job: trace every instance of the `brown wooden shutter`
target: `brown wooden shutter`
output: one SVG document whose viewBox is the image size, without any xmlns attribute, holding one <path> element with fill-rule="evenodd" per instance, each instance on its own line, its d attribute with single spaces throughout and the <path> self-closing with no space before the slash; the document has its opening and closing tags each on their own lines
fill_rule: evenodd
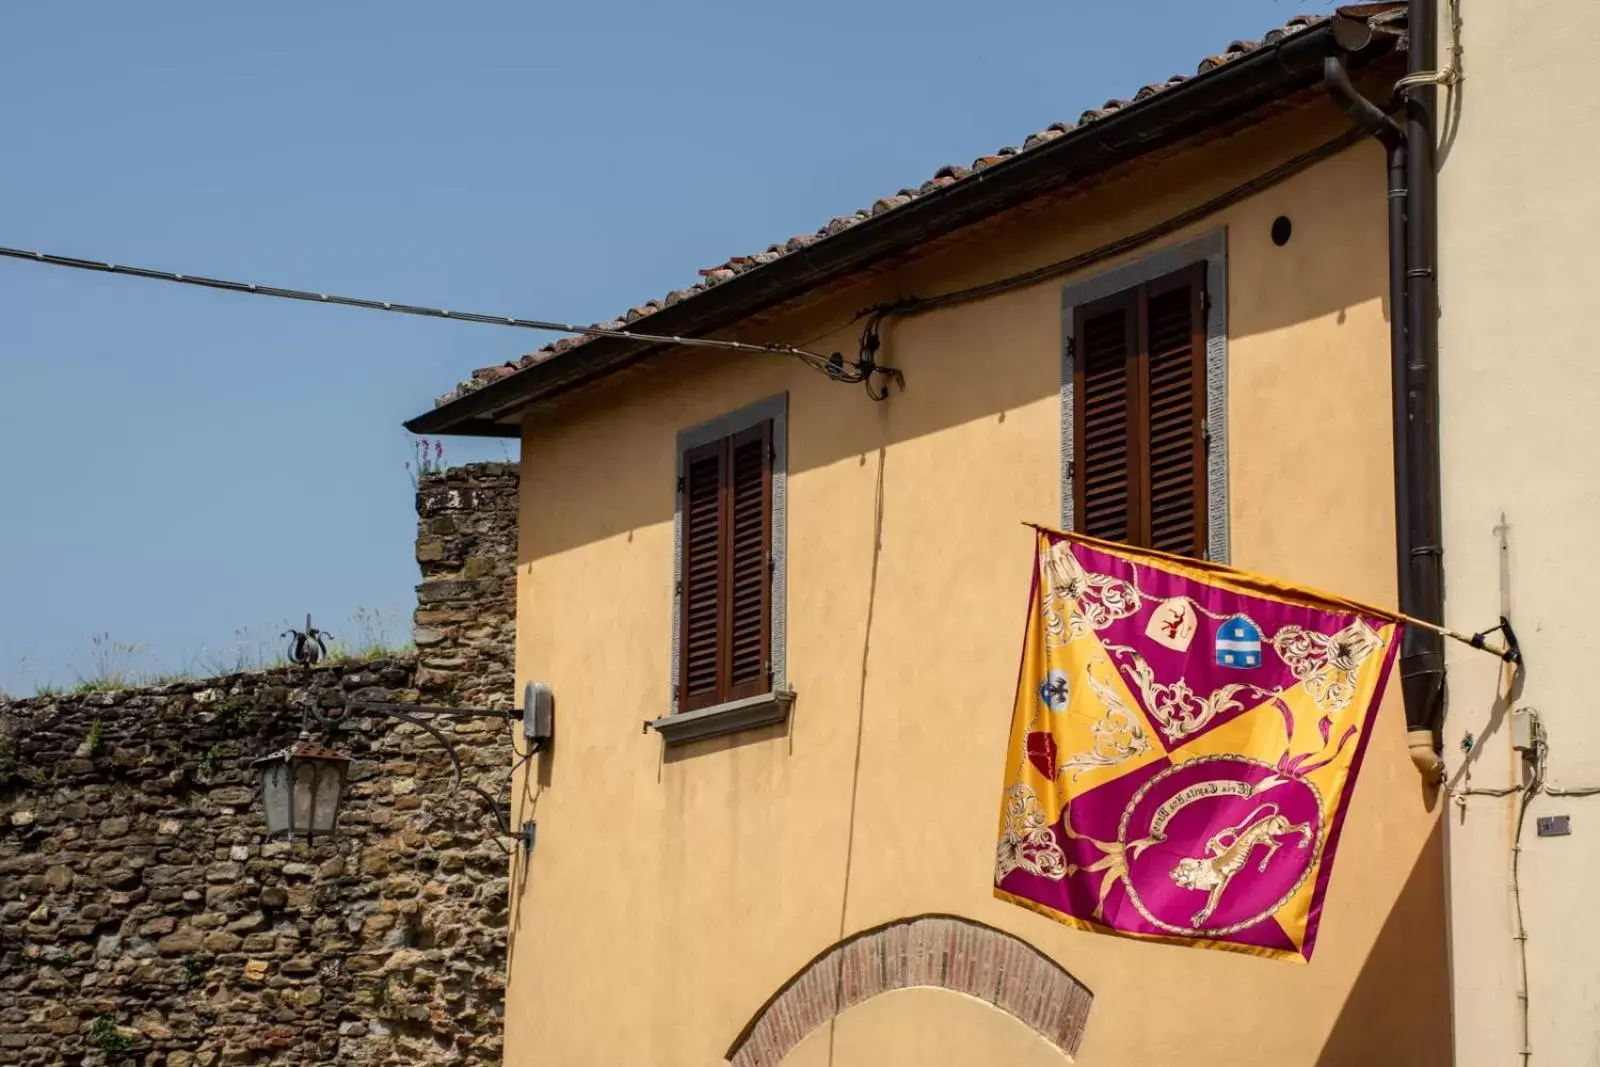
<svg viewBox="0 0 1600 1067">
<path fill-rule="evenodd" d="M 767 692 L 770 688 L 771 542 L 772 488 L 771 484 L 772 422 L 766 420 L 743 431 L 685 452 L 683 466 L 679 711 L 690 711 Z"/>
<path fill-rule="evenodd" d="M 1193 268 L 1151 283 L 1147 288 L 1145 327 L 1148 383 L 1149 522 L 1145 543 L 1156 549 L 1193 557 L 1203 557 L 1206 547 L 1206 462 L 1203 420 L 1205 393 L 1204 263 L 1196 263 Z"/>
<path fill-rule="evenodd" d="M 1080 531 L 1106 540 L 1127 541 L 1137 528 L 1137 494 L 1132 488 L 1136 458 L 1132 431 L 1131 358 L 1136 350 L 1132 291 L 1076 310 L 1074 336 L 1075 458 L 1074 485 L 1076 526 Z"/>
<path fill-rule="evenodd" d="M 769 564 L 771 507 L 770 459 L 772 422 L 765 421 L 731 438 L 731 474 L 728 567 L 728 643 L 729 661 L 725 701 L 767 693 L 769 685 L 771 569 Z"/>
<path fill-rule="evenodd" d="M 1074 511 L 1077 529 L 1089 535 L 1199 557 L 1206 549 L 1206 463 L 1203 416 L 1205 401 L 1204 263 L 1199 264 L 1075 310 L 1074 333 Z"/>
<path fill-rule="evenodd" d="M 689 711 L 717 703 L 720 689 L 724 614 L 721 576 L 726 542 L 722 502 L 726 473 L 726 439 L 688 450 L 683 457 L 681 600 L 679 683 L 679 711 Z"/>
</svg>

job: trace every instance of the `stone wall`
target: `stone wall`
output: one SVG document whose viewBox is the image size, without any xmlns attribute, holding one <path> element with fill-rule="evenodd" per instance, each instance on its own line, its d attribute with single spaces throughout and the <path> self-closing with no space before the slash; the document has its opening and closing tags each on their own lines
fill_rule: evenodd
<svg viewBox="0 0 1600 1067">
<path fill-rule="evenodd" d="M 416 496 L 419 522 L 415 553 L 424 578 L 417 588 L 414 639 L 420 659 L 417 683 L 425 700 L 488 707 L 513 707 L 515 577 L 519 472 L 515 464 L 486 463 L 450 469 L 424 479 Z"/>
<path fill-rule="evenodd" d="M 514 533 L 494 525 L 514 522 L 515 467 L 497 465 L 427 477 L 419 491 L 419 556 L 426 557 L 418 607 L 419 656 L 259 672 L 117 692 L 83 693 L 0 704 L 0 1064 L 207 1067 L 216 1064 L 495 1064 L 500 1063 L 509 848 L 486 804 L 466 789 L 450 797 L 450 764 L 442 747 L 415 726 L 379 716 L 344 722 L 326 738 L 355 758 L 338 836 L 314 843 L 266 841 L 251 760 L 293 739 L 301 724 L 301 701 L 338 709 L 348 701 L 509 705 L 511 608 L 503 587 L 514 566 Z M 441 717 L 434 724 L 455 740 L 468 781 L 504 802 L 512 750 L 507 720 Z"/>
</svg>

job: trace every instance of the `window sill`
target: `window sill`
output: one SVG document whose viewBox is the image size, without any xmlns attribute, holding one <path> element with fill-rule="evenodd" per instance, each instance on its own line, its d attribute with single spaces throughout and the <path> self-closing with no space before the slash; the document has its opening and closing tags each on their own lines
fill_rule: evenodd
<svg viewBox="0 0 1600 1067">
<path fill-rule="evenodd" d="M 668 747 L 736 732 L 787 723 L 796 696 L 792 689 L 779 689 L 769 693 L 694 711 L 664 716 L 649 722 L 648 726 L 659 734 Z"/>
</svg>

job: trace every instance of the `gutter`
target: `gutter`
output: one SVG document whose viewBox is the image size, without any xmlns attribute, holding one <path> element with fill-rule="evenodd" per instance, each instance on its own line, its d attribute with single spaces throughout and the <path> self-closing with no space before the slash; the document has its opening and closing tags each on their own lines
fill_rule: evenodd
<svg viewBox="0 0 1600 1067">
<path fill-rule="evenodd" d="M 1325 60 L 1324 82 L 1330 94 L 1364 130 L 1384 143 L 1388 158 L 1389 266 L 1397 570 L 1400 612 L 1431 623 L 1443 623 L 1442 517 L 1438 404 L 1437 293 L 1435 259 L 1437 217 L 1433 119 L 1436 89 L 1424 76 L 1435 71 L 1437 0 L 1408 0 L 1406 21 L 1408 85 L 1403 127 L 1351 87 L 1343 59 L 1336 53 Z M 1400 657 L 1401 686 L 1413 759 L 1425 770 L 1437 769 L 1445 691 L 1443 636 L 1416 625 L 1403 629 Z M 1366 48 L 1374 34 L 1367 20 L 1342 15 L 1335 18 L 1335 29 L 1342 44 Z"/>
<path fill-rule="evenodd" d="M 638 321 L 656 335 L 706 336 L 805 293 L 857 273 L 877 261 L 995 215 L 1038 196 L 1180 142 L 1204 129 L 1238 119 L 1270 102 L 1315 86 L 1323 79 L 1322 59 L 1336 50 L 1333 19 L 1258 48 L 1238 58 L 977 173 L 731 279 Z M 554 399 L 667 351 L 664 346 L 615 338 L 595 338 L 407 421 L 406 428 L 414 433 L 518 437 L 519 426 L 498 421 L 524 407 Z M 1347 50 L 1345 63 L 1357 67 L 1390 51 L 1389 41 L 1376 38 L 1361 48 Z"/>
</svg>

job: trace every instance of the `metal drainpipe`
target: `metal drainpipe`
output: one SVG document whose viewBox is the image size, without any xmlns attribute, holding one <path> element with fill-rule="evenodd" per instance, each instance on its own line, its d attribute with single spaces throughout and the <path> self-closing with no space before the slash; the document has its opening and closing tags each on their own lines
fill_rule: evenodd
<svg viewBox="0 0 1600 1067">
<path fill-rule="evenodd" d="M 1324 59 L 1324 83 L 1331 96 L 1361 128 L 1384 143 L 1387 157 L 1389 217 L 1389 281 L 1397 574 L 1401 612 L 1429 621 L 1442 622 L 1442 565 L 1439 452 L 1437 425 L 1437 298 L 1434 269 L 1435 178 L 1433 169 L 1432 86 L 1414 91 L 1404 128 L 1353 88 L 1341 59 L 1335 54 Z M 1415 762 L 1428 773 L 1436 770 L 1439 722 L 1443 708 L 1444 678 L 1443 638 L 1434 632 L 1407 626 L 1400 650 L 1402 692 Z M 1433 3 L 1413 0 L 1408 10 L 1409 31 L 1408 71 L 1432 70 L 1435 37 Z"/>
<path fill-rule="evenodd" d="M 1410 553 L 1401 563 L 1410 571 L 1410 603 L 1403 596 L 1408 584 L 1402 584 L 1401 610 L 1423 620 L 1442 624 L 1444 598 L 1440 447 L 1438 429 L 1438 316 L 1436 262 L 1437 188 L 1434 117 L 1437 92 L 1432 83 L 1409 87 L 1406 105 L 1406 136 L 1408 159 L 1406 306 L 1409 356 L 1406 366 L 1407 440 Z M 1410 626 L 1405 630 L 1401 651 L 1401 677 L 1409 729 L 1432 731 L 1436 748 L 1444 709 L 1445 675 L 1443 636 Z M 1410 0 L 1408 7 L 1408 74 L 1434 71 L 1437 58 L 1437 0 Z"/>
</svg>

